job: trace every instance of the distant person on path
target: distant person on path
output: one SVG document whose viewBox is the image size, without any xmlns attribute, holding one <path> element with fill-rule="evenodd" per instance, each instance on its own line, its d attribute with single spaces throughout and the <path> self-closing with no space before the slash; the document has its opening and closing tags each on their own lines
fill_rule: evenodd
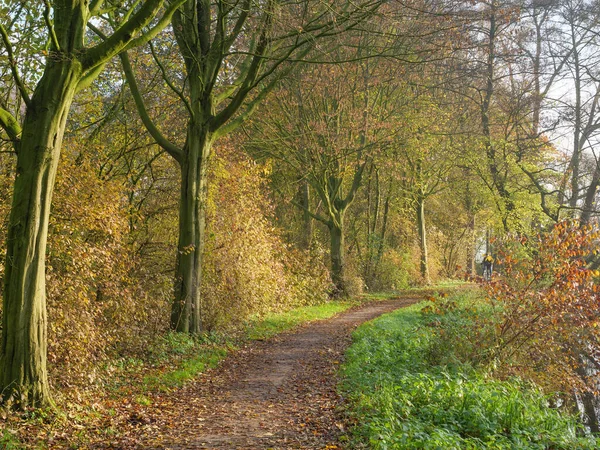
<svg viewBox="0 0 600 450">
<path fill-rule="evenodd" d="M 490 280 L 492 276 L 493 264 L 494 260 L 492 256 L 488 253 L 484 258 L 482 263 L 483 267 L 483 275 L 484 279 L 489 280 Z"/>
</svg>

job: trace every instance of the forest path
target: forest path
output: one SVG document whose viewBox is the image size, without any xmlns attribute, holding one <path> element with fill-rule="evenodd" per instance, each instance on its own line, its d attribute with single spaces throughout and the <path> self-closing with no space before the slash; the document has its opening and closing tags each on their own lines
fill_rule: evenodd
<svg viewBox="0 0 600 450">
<path fill-rule="evenodd" d="M 382 314 L 410 305 L 423 299 L 423 295 L 412 293 L 388 300 L 364 304 L 329 319 L 310 323 L 295 330 L 263 341 L 254 341 L 226 358 L 217 368 L 207 371 L 178 391 L 162 394 L 153 399 L 152 405 L 145 407 L 142 415 L 135 414 L 129 420 L 137 424 L 125 435 L 113 440 L 112 449 L 274 449 L 342 449 L 338 439 L 346 431 L 343 421 L 342 400 L 336 392 L 338 380 L 336 373 L 344 353 L 351 340 L 351 334 L 355 327 Z"/>
</svg>

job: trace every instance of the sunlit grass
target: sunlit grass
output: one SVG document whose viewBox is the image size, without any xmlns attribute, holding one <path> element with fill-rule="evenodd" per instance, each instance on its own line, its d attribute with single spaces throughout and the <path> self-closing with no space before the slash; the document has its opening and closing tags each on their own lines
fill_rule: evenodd
<svg viewBox="0 0 600 450">
<path fill-rule="evenodd" d="M 288 331 L 302 324 L 317 320 L 324 320 L 344 311 L 359 303 L 355 301 L 332 301 L 320 305 L 308 306 L 297 308 L 289 311 L 278 313 L 273 313 L 263 318 L 255 320 L 249 323 L 246 332 L 246 337 L 251 340 L 262 339 L 266 339 L 284 331 Z"/>
</svg>

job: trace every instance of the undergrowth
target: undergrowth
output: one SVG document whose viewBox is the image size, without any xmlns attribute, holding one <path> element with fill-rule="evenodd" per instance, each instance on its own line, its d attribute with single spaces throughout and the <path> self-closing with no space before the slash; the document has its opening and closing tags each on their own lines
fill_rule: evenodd
<svg viewBox="0 0 600 450">
<path fill-rule="evenodd" d="M 341 388 L 350 401 L 354 425 L 352 448 L 395 449 L 569 449 L 598 449 L 594 438 L 584 436 L 575 416 L 549 407 L 549 399 L 533 385 L 517 378 L 502 381 L 492 378 L 482 362 L 485 354 L 486 330 L 480 330 L 476 336 L 464 336 L 475 318 L 486 311 L 469 292 L 455 293 L 450 297 L 402 309 L 363 325 L 354 333 L 354 343 L 348 351 L 343 371 L 345 379 Z"/>
</svg>

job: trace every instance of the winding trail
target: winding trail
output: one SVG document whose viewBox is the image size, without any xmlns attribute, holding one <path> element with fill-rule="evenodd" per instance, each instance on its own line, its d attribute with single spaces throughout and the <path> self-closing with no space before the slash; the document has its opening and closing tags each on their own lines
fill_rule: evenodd
<svg viewBox="0 0 600 450">
<path fill-rule="evenodd" d="M 368 303 L 326 320 L 313 322 L 300 328 L 264 341 L 255 341 L 226 358 L 217 368 L 206 372 L 180 390 L 156 396 L 143 413 L 132 416 L 130 420 L 134 425 L 127 434 L 114 440 L 110 447 L 95 447 L 127 450 L 134 449 L 336 449 L 343 448 L 338 438 L 346 432 L 343 416 L 343 400 L 336 392 L 337 379 L 336 373 L 353 330 L 357 326 L 380 315 L 420 301 L 423 297 L 413 294 L 386 301 Z"/>
</svg>

